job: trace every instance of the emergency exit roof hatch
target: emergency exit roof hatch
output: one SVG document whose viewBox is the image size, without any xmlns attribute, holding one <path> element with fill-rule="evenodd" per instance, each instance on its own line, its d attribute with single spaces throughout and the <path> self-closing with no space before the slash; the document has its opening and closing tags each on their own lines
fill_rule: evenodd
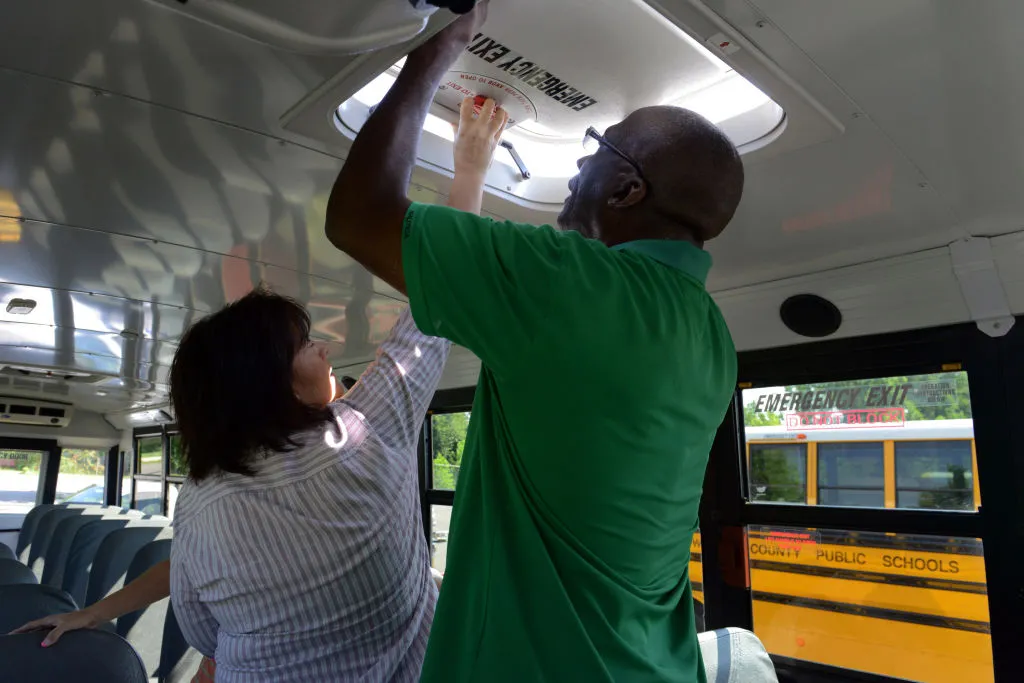
<svg viewBox="0 0 1024 683">
<path fill-rule="evenodd" d="M 482 95 L 492 97 L 509 111 L 512 122 L 503 139 L 513 145 L 532 176 L 525 180 L 509 151 L 499 149 L 487 181 L 491 189 L 535 204 L 560 205 L 567 193 L 566 180 L 576 173 L 576 160 L 583 154 L 580 144 L 588 125 L 602 130 L 642 106 L 670 104 L 692 109 L 719 125 L 742 151 L 766 144 L 784 128 L 784 110 L 711 51 L 640 0 L 520 0 L 491 4 L 487 22 L 448 73 L 436 95 L 419 150 L 421 162 L 447 172 L 452 172 L 451 143 L 459 104 L 465 96 Z M 337 107 L 336 124 L 344 135 L 353 138 L 400 71 L 402 59 Z M 728 39 L 713 36 L 711 40 L 717 46 Z M 726 44 L 723 55 L 734 49 Z"/>
</svg>

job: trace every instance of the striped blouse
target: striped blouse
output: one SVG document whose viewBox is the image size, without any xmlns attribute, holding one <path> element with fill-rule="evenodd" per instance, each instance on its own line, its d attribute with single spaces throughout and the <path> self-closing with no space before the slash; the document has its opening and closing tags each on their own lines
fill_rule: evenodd
<svg viewBox="0 0 1024 683">
<path fill-rule="evenodd" d="M 258 460 L 254 477 L 226 474 L 184 484 L 177 502 L 171 560 L 171 596 L 174 613 L 189 644 L 216 660 L 217 683 L 260 681 L 418 681 L 437 594 L 430 570 L 419 499 L 416 447 L 421 426 L 448 353 L 449 342 L 420 334 L 406 310 L 355 388 L 330 406 L 335 420 L 302 437 L 302 448 Z"/>
</svg>

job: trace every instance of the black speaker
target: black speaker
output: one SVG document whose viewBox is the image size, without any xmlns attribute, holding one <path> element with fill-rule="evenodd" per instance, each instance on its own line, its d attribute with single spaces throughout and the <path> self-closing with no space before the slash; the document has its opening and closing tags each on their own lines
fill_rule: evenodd
<svg viewBox="0 0 1024 683">
<path fill-rule="evenodd" d="M 816 338 L 826 337 L 835 333 L 842 324 L 842 314 L 834 304 L 826 299 L 817 295 L 809 294 L 800 294 L 786 299 L 780 307 L 780 317 L 788 329 L 802 336 Z"/>
<path fill-rule="evenodd" d="M 447 9 L 456 14 L 464 14 L 470 12 L 475 6 L 478 0 L 428 0 L 428 4 Z M 417 0 L 410 0 L 415 7 Z"/>
</svg>

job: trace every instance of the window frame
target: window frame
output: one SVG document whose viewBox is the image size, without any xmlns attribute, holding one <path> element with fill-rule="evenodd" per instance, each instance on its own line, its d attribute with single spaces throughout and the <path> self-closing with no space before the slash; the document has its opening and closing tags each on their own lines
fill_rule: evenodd
<svg viewBox="0 0 1024 683">
<path fill-rule="evenodd" d="M 981 538 L 983 542 L 995 680 L 1011 680 L 1016 673 L 1017 652 L 1024 633 L 1019 614 L 1024 612 L 1024 592 L 1020 592 L 1017 559 L 1024 554 L 1024 539 L 1017 531 L 1024 523 L 1024 501 L 1019 494 L 1024 475 L 1014 460 L 1003 456 L 1024 449 L 1024 436 L 1013 429 L 1024 402 L 1016 384 L 1024 374 L 1024 325 L 1015 325 L 1002 337 L 988 337 L 970 323 L 864 337 L 820 341 L 738 353 L 738 389 L 712 449 L 702 500 L 700 520 L 704 556 L 719 558 L 719 567 L 706 567 L 704 586 L 707 628 L 753 625 L 745 530 L 747 525 L 781 526 Z M 849 508 L 748 503 L 741 389 L 855 380 L 962 370 L 967 371 L 974 424 L 976 482 L 985 481 L 984 504 L 977 512 L 909 509 Z M 790 672 L 813 676 L 822 667 L 795 661 Z M 825 668 L 847 679 L 854 675 L 851 671 Z"/>
<path fill-rule="evenodd" d="M 133 431 L 132 441 L 133 445 L 132 457 L 123 459 L 125 464 L 131 463 L 131 494 L 128 504 L 129 508 L 136 509 L 138 488 L 137 481 L 160 482 L 160 515 L 167 516 L 170 485 L 174 484 L 183 485 L 187 480 L 187 475 L 170 474 L 170 466 L 171 438 L 181 435 L 175 424 L 157 426 L 140 428 Z M 141 439 L 159 437 L 161 441 L 161 463 L 158 474 L 142 474 L 137 471 L 140 455 L 139 443 Z"/>
<path fill-rule="evenodd" d="M 454 506 L 455 490 L 433 489 L 432 436 L 431 421 L 432 415 L 459 412 L 472 412 L 472 406 L 475 393 L 475 386 L 457 389 L 439 390 L 435 392 L 421 428 L 417 451 L 419 468 L 421 511 L 424 534 L 428 544 L 428 550 L 432 551 L 432 506 Z"/>
</svg>

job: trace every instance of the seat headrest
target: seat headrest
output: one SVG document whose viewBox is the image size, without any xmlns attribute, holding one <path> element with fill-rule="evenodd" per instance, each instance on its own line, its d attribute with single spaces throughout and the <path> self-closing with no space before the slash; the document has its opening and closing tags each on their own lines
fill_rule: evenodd
<svg viewBox="0 0 1024 683">
<path fill-rule="evenodd" d="M 740 628 L 729 627 L 699 634 L 698 641 L 705 667 L 708 683 L 778 683 L 773 663 L 760 640 L 751 632 Z"/>
</svg>

